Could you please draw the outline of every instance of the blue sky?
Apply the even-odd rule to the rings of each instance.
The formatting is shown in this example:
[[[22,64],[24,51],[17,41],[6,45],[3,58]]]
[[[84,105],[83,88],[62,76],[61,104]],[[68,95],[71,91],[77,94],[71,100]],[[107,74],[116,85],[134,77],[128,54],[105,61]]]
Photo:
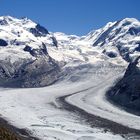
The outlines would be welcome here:
[[[126,17],[132,17],[136,18],[140,20],[140,0],[0,0],[0,15],[9,15],[20,18],[25,16],[39,23],[44,26],[50,31],[56,32],[57,31],[66,32],[64,33],[71,34],[84,35],[88,33],[90,30],[97,29],[105,25],[107,22],[119,20]]]

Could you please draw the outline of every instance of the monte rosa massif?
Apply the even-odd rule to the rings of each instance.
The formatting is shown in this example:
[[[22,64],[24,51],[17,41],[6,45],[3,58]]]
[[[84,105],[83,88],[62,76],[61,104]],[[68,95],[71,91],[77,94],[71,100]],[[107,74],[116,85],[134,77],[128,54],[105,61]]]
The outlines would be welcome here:
[[[0,101],[0,112],[1,118],[7,120],[10,125],[14,126],[23,140],[37,139],[44,140],[118,140],[140,140],[140,119],[139,115],[140,111],[140,64],[139,60],[140,56],[140,21],[134,18],[127,18],[117,21],[108,23],[102,28],[92,31],[84,36],[69,35],[59,32],[51,32],[41,25],[34,22],[27,18],[18,19],[10,16],[1,16],[0,19]],[[18,130],[18,129],[27,131],[21,134]]]

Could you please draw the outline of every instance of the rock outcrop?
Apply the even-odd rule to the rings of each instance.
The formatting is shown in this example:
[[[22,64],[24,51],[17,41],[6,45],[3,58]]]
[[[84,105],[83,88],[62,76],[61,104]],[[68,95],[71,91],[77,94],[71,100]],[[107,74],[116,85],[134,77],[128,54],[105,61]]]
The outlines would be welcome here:
[[[126,110],[140,115],[140,72],[139,61],[140,57],[137,57],[134,61],[129,64],[123,77],[116,83],[114,87],[113,87],[107,92],[107,96],[110,100],[119,105],[120,105],[126,109]]]

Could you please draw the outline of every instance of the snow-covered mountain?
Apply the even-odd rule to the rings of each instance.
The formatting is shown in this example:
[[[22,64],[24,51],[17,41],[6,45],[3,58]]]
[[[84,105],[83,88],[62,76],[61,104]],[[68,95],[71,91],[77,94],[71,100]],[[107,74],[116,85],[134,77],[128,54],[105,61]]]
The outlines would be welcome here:
[[[75,35],[68,35],[59,32],[53,33],[50,32],[39,24],[35,23],[27,18],[17,19],[13,17],[8,16],[0,17],[0,62],[1,72],[0,74],[2,79],[0,83],[3,85],[10,85],[14,83],[18,83],[18,86],[27,87],[45,86],[54,82],[57,81],[59,76],[73,71],[81,69],[81,66],[88,69],[90,65],[106,65],[107,63],[113,65],[120,65],[124,66],[134,58],[140,55],[140,23],[137,19],[129,18],[124,19],[120,21],[109,23],[104,27],[95,31],[90,32],[88,35],[80,37]]]
[[[9,16],[3,16],[5,17],[0,17],[0,79],[1,77],[0,84],[1,86],[28,87],[32,87],[43,86],[51,84],[57,80],[57,77],[59,69],[58,63],[50,57],[47,50],[47,46],[52,45],[50,46],[57,47],[57,43],[54,37],[45,28],[38,24],[37,24],[26,18],[21,19],[17,19]]]
[[[0,86],[11,87],[39,87],[43,86],[43,88],[0,88],[0,111],[1,117],[5,119],[11,124],[19,128],[22,136],[27,139],[25,135],[29,132],[30,135],[44,140],[49,139],[54,140],[58,139],[63,140],[89,140],[97,139],[118,140],[131,139],[140,140],[140,118],[123,110],[109,102],[105,92],[113,85],[114,91],[111,89],[111,100],[116,101],[122,101],[121,105],[125,106],[132,105],[131,107],[135,106],[133,109],[139,110],[140,101],[139,96],[140,63],[137,61],[140,55],[140,23],[137,19],[128,18],[117,22],[109,23],[104,27],[98,30],[90,32],[88,35],[80,37],[75,35],[68,35],[58,32],[54,33],[50,32],[45,28],[38,24],[26,18],[18,19],[8,16],[0,17]],[[123,78],[115,85],[116,79],[121,77]],[[24,136],[23,129],[27,130]],[[46,86],[51,84],[51,86]]]
[[[103,48],[103,53],[109,56],[110,57],[114,58],[121,55],[123,59],[129,62],[136,56],[139,56],[140,54],[140,49],[139,51],[140,45],[140,23],[137,19],[131,18],[127,18],[116,22],[111,22],[109,23],[104,27],[96,31],[90,32],[85,38],[85,40],[90,41],[93,46],[94,47]]]

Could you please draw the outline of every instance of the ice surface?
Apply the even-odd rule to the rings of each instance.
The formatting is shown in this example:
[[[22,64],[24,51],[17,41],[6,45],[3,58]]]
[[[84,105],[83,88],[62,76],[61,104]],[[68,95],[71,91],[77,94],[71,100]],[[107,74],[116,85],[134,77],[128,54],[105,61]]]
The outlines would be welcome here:
[[[87,124],[77,115],[61,108],[61,105],[57,102],[57,98],[65,95],[69,95],[78,91],[86,89],[92,87],[96,88],[70,96],[67,100],[69,103],[74,104],[80,108],[84,109],[88,112],[90,112],[96,115],[100,115],[104,116],[110,113],[110,114],[107,118],[111,119],[113,115],[113,117],[118,113],[124,117],[124,112],[120,113],[121,111],[115,107],[108,105],[102,97],[105,93],[104,88],[106,88],[105,82],[109,83],[102,74],[99,74],[99,69],[96,75],[90,75],[91,79],[88,79],[88,81],[81,80],[75,83],[69,82],[59,82],[54,85],[47,87],[42,88],[22,89],[0,89],[0,108],[2,116],[12,124],[20,128],[25,128],[30,131],[31,134],[44,140],[53,140],[57,139],[64,140],[89,140],[93,139],[98,140],[103,140],[105,139],[110,140],[114,139],[115,140],[124,140],[121,136],[113,134],[109,132],[106,132],[102,129],[96,128],[92,128]],[[98,92],[98,87],[101,88],[102,86],[102,91]],[[122,120],[125,126],[127,121]],[[110,112],[108,112],[114,110],[115,114]],[[100,70],[101,73],[105,71],[104,70]],[[114,81],[114,77],[110,79]],[[119,70],[117,70],[117,71],[119,75]],[[106,110],[108,106],[108,110]],[[111,69],[114,70],[116,69]],[[97,93],[92,93],[95,92]]]

